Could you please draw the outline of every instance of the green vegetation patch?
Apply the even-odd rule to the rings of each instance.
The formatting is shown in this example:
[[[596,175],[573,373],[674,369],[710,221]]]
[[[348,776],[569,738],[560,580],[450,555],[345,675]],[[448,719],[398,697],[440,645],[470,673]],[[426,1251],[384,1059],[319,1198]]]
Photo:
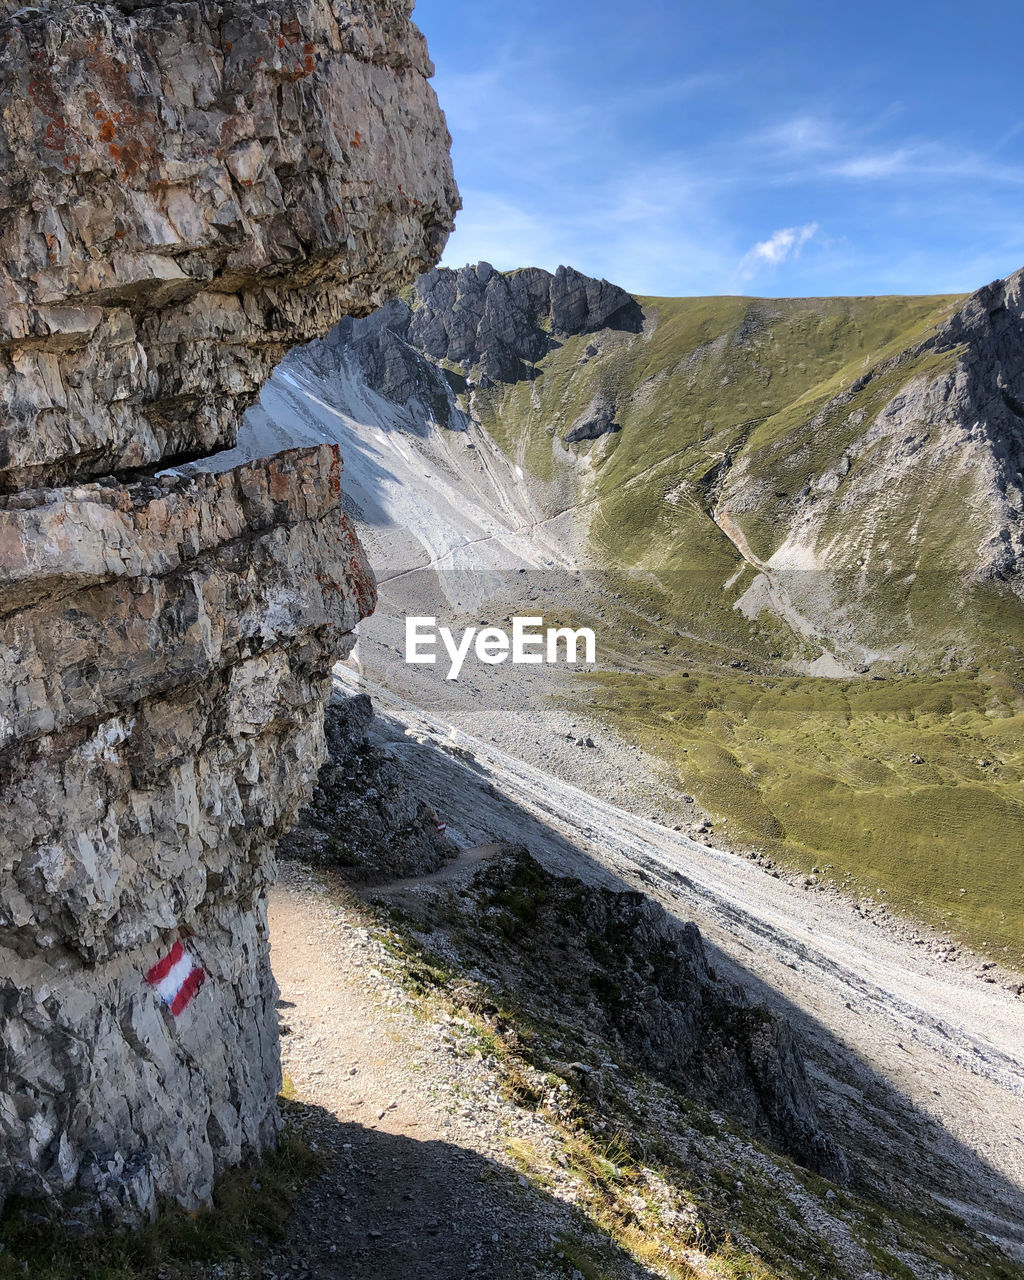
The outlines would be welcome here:
[[[825,866],[834,880],[887,896],[889,902],[1018,966],[1024,964],[1024,884],[1019,873],[1024,813],[1024,685],[994,671],[844,682],[810,678],[774,678],[738,673],[725,676],[655,677],[609,673],[590,676],[603,689],[593,709],[673,762],[680,781],[718,821],[727,820],[729,839],[754,845],[804,870]]]
[[[213,1209],[190,1213],[177,1206],[166,1208],[156,1223],[137,1231],[77,1238],[69,1234],[57,1212],[33,1203],[8,1200],[0,1226],[0,1280],[121,1280],[174,1280],[199,1264],[219,1264],[234,1260],[256,1264],[269,1244],[284,1241],[289,1212],[301,1184],[322,1170],[324,1160],[293,1134],[286,1133],[277,1147],[261,1161],[229,1171],[216,1184]]]

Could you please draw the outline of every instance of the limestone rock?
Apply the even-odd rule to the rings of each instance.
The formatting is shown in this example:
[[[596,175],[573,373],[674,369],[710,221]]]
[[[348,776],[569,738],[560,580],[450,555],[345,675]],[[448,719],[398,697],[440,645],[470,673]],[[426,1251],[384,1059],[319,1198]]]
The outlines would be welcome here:
[[[618,286],[588,278],[571,268],[559,267],[555,275],[534,267],[506,274],[498,273],[486,263],[454,270],[437,269],[418,281],[409,329],[409,341],[428,356],[478,370],[482,384],[513,381],[530,376],[530,366],[544,356],[557,339],[606,327],[638,332],[642,325],[642,312],[633,298]]]
[[[599,400],[592,403],[563,437],[564,443],[571,444],[591,441],[599,438],[603,435],[621,431],[621,425],[615,421],[615,407],[607,401]]]
[[[313,796],[300,815],[296,826],[280,841],[279,855],[333,868],[353,882],[368,884],[430,873],[457,855],[457,846],[442,832],[436,811],[404,784],[390,754],[365,739],[373,712],[366,695],[350,698],[337,698],[328,705],[325,719],[329,755],[319,774]]]
[[[205,453],[232,442],[238,418],[289,346],[320,335],[345,314],[367,313],[438,258],[450,225],[455,196],[447,157],[448,135],[426,78],[430,66],[404,0],[208,0],[204,3],[123,8],[88,4],[24,7],[7,19],[0,51],[0,257],[16,267],[1,278],[0,485],[9,490],[146,465],[162,458]]]
[[[291,355],[287,365],[300,369],[313,370],[328,378],[348,360],[357,364],[367,385],[399,409],[409,410],[404,416],[409,429],[420,434],[427,432],[431,422],[452,430],[466,430],[469,418],[459,409],[455,382],[410,343],[411,310],[397,298],[369,317],[344,319],[322,342],[312,343]]]
[[[659,903],[642,893],[605,888],[547,870],[521,846],[507,846],[446,904],[440,886],[441,919],[455,914],[464,921],[455,942],[462,964],[481,973],[519,1007],[543,1009],[552,1023],[613,1047],[618,1057],[687,1096],[724,1111],[810,1167],[841,1181],[849,1175],[845,1155],[822,1128],[816,1097],[789,1024],[714,972],[698,927],[673,920]]]
[[[340,459],[334,446],[299,449],[214,474],[181,465],[233,442],[241,416],[288,347],[323,334],[343,316],[367,314],[438,260],[457,205],[443,117],[427,81],[432,69],[405,0],[198,0],[174,5],[57,3],[0,5],[0,830],[0,1196],[84,1192],[86,1215],[146,1216],[162,1195],[194,1207],[208,1199],[216,1172],[262,1146],[276,1133],[280,1068],[264,905],[273,844],[311,791],[325,750],[322,714],[334,662],[351,648],[353,626],[374,607],[374,579],[339,502]],[[160,1003],[142,975],[178,939],[209,975],[199,995],[177,1019]]]
[[[529,377],[531,365],[542,358],[558,339],[607,327],[636,333],[642,325],[642,314],[637,303],[620,287],[588,278],[570,268],[560,267],[554,276],[538,267],[500,274],[486,262],[457,269],[437,268],[418,279],[411,302],[395,302],[377,316],[342,327],[334,341],[363,360],[363,352],[382,341],[382,331],[420,359],[419,378],[429,377],[430,361],[445,362],[476,373],[483,385]],[[379,380],[380,366],[371,362],[366,368],[368,382],[397,403],[405,403],[401,388]]]
[[[558,268],[550,287],[552,331],[557,335],[569,335],[595,332],[603,328],[618,328],[637,332],[641,322],[640,308],[633,298],[619,287],[604,280],[596,280],[586,276],[572,268],[562,266]]]

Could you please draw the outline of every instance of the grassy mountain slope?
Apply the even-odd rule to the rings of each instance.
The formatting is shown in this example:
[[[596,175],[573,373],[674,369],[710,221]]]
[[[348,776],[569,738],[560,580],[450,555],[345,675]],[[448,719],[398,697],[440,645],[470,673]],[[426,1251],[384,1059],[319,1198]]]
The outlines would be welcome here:
[[[1024,609],[1002,573],[983,573],[984,551],[1004,517],[997,442],[978,441],[961,394],[976,353],[936,338],[964,300],[938,297],[761,300],[743,298],[643,299],[644,333],[603,332],[564,339],[534,367],[535,378],[475,391],[474,410],[508,455],[581,512],[592,547],[650,628],[648,671],[601,676],[603,713],[665,753],[681,781],[736,838],[810,871],[816,865],[1022,964],[1024,901],[1012,886],[1024,817],[1024,669]],[[613,404],[618,430],[567,449],[561,438],[597,403]],[[884,682],[853,678],[857,669],[885,676]],[[815,679],[819,669],[846,679]]]
[[[1012,966],[1024,967],[1024,893],[1019,876],[1020,834],[1024,829],[1024,697],[1019,686],[991,671],[980,677],[961,673],[878,682],[694,674],[687,676],[601,675],[598,712],[671,759],[682,787],[700,797],[730,840],[766,851],[772,857],[885,900],[893,906],[982,945]]]
[[[752,554],[766,560],[776,548],[787,518],[778,510],[843,457],[867,415],[878,412],[905,384],[948,371],[956,357],[950,352],[909,357],[861,390],[838,422],[814,423],[815,414],[865,373],[920,345],[953,310],[959,298],[758,299],[640,299],[648,322],[642,336],[610,332],[566,338],[535,367],[536,379],[479,391],[474,399],[482,421],[512,457],[541,480],[572,476],[578,499],[587,504],[591,542],[609,564],[652,571],[668,590],[666,605],[691,625],[698,616],[704,635],[764,652],[777,646],[778,618],[752,628],[733,607],[755,575],[711,515],[731,472],[741,468],[748,478],[737,519]],[[611,401],[621,430],[569,452],[560,439],[595,400]],[[957,476],[946,494],[931,495],[935,519],[921,523],[918,511],[902,511],[937,547],[950,528],[946,507],[964,502],[963,483]],[[870,640],[894,642],[888,618],[864,611],[872,623]],[[802,637],[787,635],[785,649],[802,649]]]

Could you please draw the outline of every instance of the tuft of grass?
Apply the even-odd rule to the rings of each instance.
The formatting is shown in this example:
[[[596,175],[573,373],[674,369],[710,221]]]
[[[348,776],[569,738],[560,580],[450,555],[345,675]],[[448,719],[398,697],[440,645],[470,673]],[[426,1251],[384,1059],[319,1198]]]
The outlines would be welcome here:
[[[563,1235],[555,1243],[550,1253],[550,1264],[557,1273],[575,1277],[580,1275],[586,1280],[614,1280],[615,1273],[609,1270],[592,1247],[567,1235]]]
[[[276,1148],[261,1160],[229,1171],[218,1180],[212,1209],[190,1213],[177,1206],[166,1207],[156,1223],[134,1232],[105,1233],[79,1238],[68,1235],[56,1210],[36,1203],[8,1201],[0,1227],[0,1280],[137,1280],[171,1280],[199,1264],[229,1262],[256,1263],[269,1244],[285,1240],[289,1210],[301,1185],[323,1169],[323,1159],[287,1130]]]
[[[562,1148],[569,1172],[581,1187],[581,1201],[589,1216],[624,1253],[656,1274],[675,1280],[703,1277],[707,1280],[779,1280],[783,1274],[759,1257],[709,1228],[695,1199],[680,1186],[671,1169],[658,1169],[639,1163],[625,1137],[597,1138],[583,1128],[562,1129]]]

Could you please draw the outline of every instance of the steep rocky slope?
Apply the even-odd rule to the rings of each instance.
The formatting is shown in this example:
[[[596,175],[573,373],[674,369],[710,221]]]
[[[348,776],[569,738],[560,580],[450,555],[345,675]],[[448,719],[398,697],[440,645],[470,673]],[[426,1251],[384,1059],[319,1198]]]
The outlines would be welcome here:
[[[835,1141],[823,1131],[816,1097],[789,1025],[714,973],[698,928],[673,920],[657,902],[640,892],[594,887],[577,879],[548,873],[522,846],[503,849],[472,881],[479,919],[459,936],[462,948],[484,972],[495,976],[507,999],[544,1010],[554,1024],[577,1029],[611,1045],[626,1060],[685,1097],[719,1108],[810,1168],[843,1182],[849,1174],[845,1159]]]
[[[370,700],[366,695],[331,700],[324,715],[329,757],[321,769],[310,802],[301,813],[298,821],[277,846],[280,859],[295,859],[340,870],[346,881],[355,884],[429,874],[457,855],[458,846],[445,835],[445,826],[428,803],[405,787],[391,756],[369,745],[366,733],[374,714]]]
[[[1024,271],[979,290],[916,343],[870,363],[852,382],[844,378],[808,403],[756,425],[716,493],[715,516],[724,529],[726,517],[741,525],[754,554],[746,553],[759,571],[738,607],[756,617],[762,592],[780,579],[818,636],[833,638],[841,651],[867,662],[890,655],[959,666],[999,648],[998,622],[1005,619],[1019,643],[1024,592],[1024,411]]]
[[[410,785],[392,751],[381,743],[368,696],[333,699],[327,710],[329,752],[312,799],[278,849],[282,859],[297,859],[336,872],[350,885],[404,886],[415,899],[451,888],[437,873],[451,871],[457,884],[472,870],[477,917],[471,920],[469,894],[451,914],[466,927],[458,934],[467,965],[497,975],[509,1001],[543,1007],[555,1022],[585,1026],[589,1033],[615,1044],[636,1066],[688,1096],[722,1108],[811,1167],[842,1180],[848,1172],[844,1156],[820,1124],[817,1101],[789,1026],[714,973],[697,927],[673,920],[657,902],[638,894],[550,872],[523,846],[499,843],[481,847],[481,863],[473,852],[459,854],[459,846],[438,832],[438,816]]]
[[[407,0],[229,0],[218,3],[3,5],[0,21],[0,299],[0,670],[0,1196],[85,1191],[88,1212],[149,1213],[161,1194],[193,1206],[209,1198],[214,1172],[267,1142],[276,1130],[279,1063],[264,903],[271,847],[309,791],[324,751],[322,716],[332,662],[351,647],[352,626],[374,606],[374,580],[339,502],[341,459],[334,445],[292,451],[215,476],[168,474],[167,467],[232,443],[241,415],[288,346],[323,333],[343,315],[366,313],[438,259],[457,203],[443,118],[427,81],[431,68]],[[162,1006],[142,975],[179,940],[208,975],[204,988],[179,1018]]]

